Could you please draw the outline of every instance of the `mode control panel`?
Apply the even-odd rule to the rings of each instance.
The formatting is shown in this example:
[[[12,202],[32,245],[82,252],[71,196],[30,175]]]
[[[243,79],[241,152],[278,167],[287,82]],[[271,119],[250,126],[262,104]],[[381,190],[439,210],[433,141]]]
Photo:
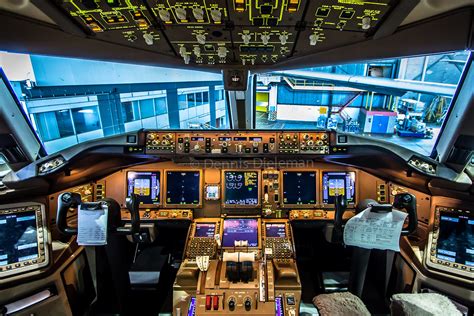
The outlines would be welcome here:
[[[193,214],[192,210],[188,209],[177,209],[155,210],[151,210],[147,209],[145,210],[140,210],[140,220],[144,221],[163,220],[193,220]],[[129,210],[122,210],[121,216],[122,220],[129,221],[131,220],[131,216]]]
[[[261,133],[238,132],[234,133],[177,133],[177,140],[176,153],[186,153],[195,155],[206,154],[263,154],[276,153],[275,138],[275,133]]]

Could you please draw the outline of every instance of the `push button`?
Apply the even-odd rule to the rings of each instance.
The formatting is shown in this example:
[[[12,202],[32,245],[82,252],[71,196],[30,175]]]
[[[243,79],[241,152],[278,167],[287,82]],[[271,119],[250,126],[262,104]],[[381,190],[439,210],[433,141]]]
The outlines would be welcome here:
[[[207,310],[211,310],[212,302],[212,296],[208,295],[206,295],[205,309]]]
[[[213,308],[214,310],[218,310],[219,306],[219,298],[216,294],[214,297],[213,295]]]

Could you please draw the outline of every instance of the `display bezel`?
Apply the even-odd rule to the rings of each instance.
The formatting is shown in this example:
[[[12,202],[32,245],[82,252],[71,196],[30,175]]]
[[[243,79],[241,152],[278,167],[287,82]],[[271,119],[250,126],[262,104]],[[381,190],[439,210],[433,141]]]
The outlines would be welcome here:
[[[6,204],[1,206],[0,214],[18,214],[33,211],[27,207],[39,206],[39,212],[35,213],[38,248],[38,258],[36,259],[26,260],[2,266],[2,271],[0,271],[0,279],[38,270],[49,265],[50,261],[50,243],[51,238],[47,223],[46,207],[43,203],[29,202],[22,203]],[[12,208],[16,210],[16,212],[11,212]],[[42,242],[40,239],[40,232],[42,237]],[[19,263],[21,267],[15,267]],[[11,269],[6,270],[9,265]],[[25,210],[17,210],[21,208]],[[40,218],[37,214],[41,214]],[[39,245],[43,245],[42,249]]]
[[[163,172],[163,176],[164,182],[162,188],[163,186],[163,198],[164,196],[163,205],[166,207],[179,208],[183,207],[190,208],[198,208],[202,207],[203,185],[203,171],[200,169],[165,169]],[[177,204],[167,203],[167,190],[168,184],[167,173],[170,172],[199,172],[199,200],[198,204]]]
[[[123,203],[125,206],[125,199],[127,198],[128,194],[128,174],[131,172],[152,172],[159,173],[160,188],[159,193],[160,191],[160,199],[159,203],[153,204],[139,204],[139,209],[160,208],[163,204],[163,171],[162,169],[150,170],[130,169],[125,171],[125,184],[124,203]]]
[[[280,196],[281,206],[285,208],[303,209],[308,208],[316,208],[318,205],[319,200],[318,179],[318,170],[300,169],[286,169],[284,170],[280,170],[280,177],[281,181],[280,190]],[[285,203],[284,200],[284,172],[302,172],[300,173],[307,172],[311,172],[315,173],[315,203],[313,204],[293,204]]]
[[[348,203],[348,208],[354,208],[357,203],[359,199],[359,187],[358,189],[359,177],[358,172],[355,170],[340,170],[328,169],[324,169],[319,171],[319,184],[320,190],[319,188],[320,205],[325,208],[331,208],[335,207],[335,203],[324,203],[323,199],[324,193],[323,177],[325,173],[354,173],[355,179],[354,183],[355,189],[355,194],[354,199],[353,201]]]
[[[222,241],[222,247],[220,248],[227,250],[229,249],[240,248],[231,246],[229,247],[224,247],[224,231],[225,221],[228,220],[250,219],[258,220],[257,221],[257,246],[253,247],[247,247],[250,249],[260,249],[261,247],[261,235],[262,237],[261,224],[262,224],[261,219],[257,217],[236,216],[234,217],[225,217],[222,221],[221,225],[220,226],[220,237]]]
[[[258,169],[248,169],[243,170],[241,169],[223,169],[221,173],[221,194],[222,198],[221,202],[222,208],[227,209],[248,209],[257,208],[261,207],[261,186],[262,182],[261,175],[261,171]],[[258,181],[257,190],[258,190],[257,203],[256,205],[238,205],[226,204],[226,195],[225,184],[226,186],[225,179],[225,172],[256,172]]]
[[[472,216],[474,211],[468,210],[461,205],[458,206],[453,204],[452,206],[447,206],[437,205],[433,206],[430,219],[430,229],[425,251],[425,265],[430,271],[435,272],[433,269],[439,270],[439,273],[445,275],[449,275],[452,277],[459,276],[463,276],[457,279],[463,282],[472,282],[474,279],[474,267],[469,266],[458,263],[454,263],[443,260],[436,257],[439,232],[440,228],[440,222],[441,212],[452,213],[457,216],[462,215]],[[462,265],[466,267],[466,269],[462,269]]]

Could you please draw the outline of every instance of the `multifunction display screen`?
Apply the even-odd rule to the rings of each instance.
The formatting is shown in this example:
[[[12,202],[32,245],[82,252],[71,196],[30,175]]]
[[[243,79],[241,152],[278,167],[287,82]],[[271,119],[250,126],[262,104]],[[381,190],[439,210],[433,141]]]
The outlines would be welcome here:
[[[15,263],[37,259],[39,257],[38,242],[38,232],[36,214],[34,210],[20,213],[0,215],[0,266],[3,266]]]
[[[225,205],[246,206],[255,206],[259,204],[259,175],[257,171],[224,171],[224,183],[225,189],[224,194],[225,198],[224,203]]]
[[[196,205],[200,204],[200,171],[166,171],[166,204],[191,205]]]
[[[322,172],[322,181],[323,193],[322,200],[323,204],[335,204],[335,196],[341,195],[345,195],[348,203],[354,203],[356,191],[355,190],[355,172]]]
[[[444,212],[440,212],[439,231],[439,235],[437,243],[437,258],[442,260],[474,267],[474,214],[467,215],[466,213],[460,214],[456,214],[452,212]]]
[[[215,223],[197,223],[196,226],[194,237],[214,237],[215,233],[216,226]]]
[[[283,202],[286,204],[296,204],[307,205],[316,204],[316,172],[306,172],[285,171],[283,174]]]
[[[128,187],[127,194],[128,196],[134,193],[138,196],[138,200],[140,204],[148,204],[146,205],[160,204],[160,172],[138,172],[132,171],[127,173],[127,179]]]
[[[258,247],[258,223],[257,219],[224,219],[223,234],[223,238],[222,247],[234,247],[235,241],[247,241],[249,247]]]
[[[286,233],[285,224],[283,223],[267,223],[266,226],[266,237],[275,237],[286,238]]]

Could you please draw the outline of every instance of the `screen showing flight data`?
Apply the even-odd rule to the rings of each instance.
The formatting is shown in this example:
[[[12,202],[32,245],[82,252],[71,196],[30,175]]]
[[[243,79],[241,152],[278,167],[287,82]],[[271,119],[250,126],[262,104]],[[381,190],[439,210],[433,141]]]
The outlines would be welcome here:
[[[437,258],[451,262],[470,266],[474,266],[474,214],[467,215],[466,213],[462,214],[457,214],[450,212],[440,212],[439,231],[439,235],[437,245]]]
[[[286,238],[286,234],[285,225],[284,223],[266,223],[266,227],[265,225],[266,231],[266,237],[275,237]]]
[[[213,223],[197,223],[196,226],[194,237],[214,237],[216,225]]]
[[[316,204],[316,172],[285,171],[283,174],[283,200],[284,204],[307,205]]]
[[[258,247],[258,223],[257,219],[224,219],[223,234],[223,238],[222,247],[234,247],[235,241],[247,241],[249,247]]]
[[[355,203],[355,172],[322,172],[322,180],[323,194],[322,200],[323,204],[335,204],[335,196],[341,195],[345,195],[348,203]]]
[[[35,211],[29,211],[20,213],[0,215],[0,266],[3,266],[29,260],[37,259],[39,255],[38,244],[37,221]]]
[[[166,171],[166,204],[191,205],[197,205],[201,203],[200,194],[200,171]]]
[[[138,196],[138,200],[140,204],[151,205],[156,205],[160,204],[160,172],[144,172],[132,171],[127,173],[127,178],[128,186],[127,195],[134,193]]]
[[[259,193],[258,189],[259,183],[259,175],[257,171],[224,171],[224,183],[225,187],[224,198],[225,196],[224,204],[228,206],[255,206],[259,204]]]

